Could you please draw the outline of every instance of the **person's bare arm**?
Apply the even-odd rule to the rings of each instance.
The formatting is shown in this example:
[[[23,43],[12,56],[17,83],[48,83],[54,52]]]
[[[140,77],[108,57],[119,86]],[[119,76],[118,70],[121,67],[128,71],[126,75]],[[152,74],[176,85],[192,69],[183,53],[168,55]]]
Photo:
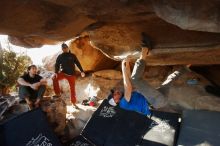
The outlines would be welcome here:
[[[39,89],[37,88],[42,84],[39,82],[32,84],[31,84],[27,82],[22,78],[18,78],[17,82],[21,85],[26,86],[28,86],[35,90]]]
[[[31,86],[32,89],[36,90],[40,87],[39,86],[43,85],[47,85],[47,80],[42,78],[39,82],[33,83]]]
[[[130,61],[132,57],[132,55],[128,55],[125,59],[125,60],[127,63],[126,69],[126,73],[130,81],[131,76],[130,63]]]
[[[30,86],[31,88],[31,84],[27,82],[22,78],[18,78],[17,82],[21,85],[26,86]]]
[[[81,72],[81,76],[84,77],[85,77],[85,73],[78,59],[75,55],[73,55],[74,61],[74,62],[80,71]]]
[[[122,61],[122,73],[123,77],[124,91],[124,95],[125,99],[129,102],[131,98],[132,86],[130,77],[129,73],[131,73],[130,68],[129,60],[130,60],[128,56],[127,58]]]
[[[44,78],[40,80],[40,85],[47,85],[47,79]]]

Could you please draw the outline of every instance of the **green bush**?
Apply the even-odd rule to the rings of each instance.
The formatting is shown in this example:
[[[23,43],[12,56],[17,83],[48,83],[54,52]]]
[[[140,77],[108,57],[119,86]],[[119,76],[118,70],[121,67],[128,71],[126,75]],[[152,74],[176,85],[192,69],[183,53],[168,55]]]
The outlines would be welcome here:
[[[18,78],[18,77],[22,75],[27,68],[28,65],[32,64],[32,61],[30,57],[26,55],[21,55],[17,54],[9,49],[10,50],[2,49],[0,47],[0,88],[2,92],[6,88],[10,88],[14,86],[15,85]],[[2,94],[4,94],[3,92]]]

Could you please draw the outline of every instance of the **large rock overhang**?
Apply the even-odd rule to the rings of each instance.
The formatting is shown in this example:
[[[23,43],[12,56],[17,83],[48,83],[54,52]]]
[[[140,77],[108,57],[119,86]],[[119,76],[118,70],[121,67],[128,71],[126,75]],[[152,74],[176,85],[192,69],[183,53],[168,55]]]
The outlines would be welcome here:
[[[148,58],[148,63],[152,65],[196,64],[219,64],[220,60],[219,54],[220,30],[220,2],[216,0],[207,1],[205,0],[181,0],[177,1],[155,0],[139,0],[135,1],[125,0],[106,0],[102,1],[92,0],[77,1],[67,0],[42,0],[22,1],[2,0],[0,6],[1,10],[0,19],[0,33],[9,35],[9,39],[13,44],[28,47],[26,48],[39,47],[45,44],[52,44],[67,40],[83,34],[89,35],[91,41],[94,46],[112,59],[121,60],[125,54],[134,53],[140,51],[141,37],[140,33],[144,32],[149,35],[154,45],[154,49]]]

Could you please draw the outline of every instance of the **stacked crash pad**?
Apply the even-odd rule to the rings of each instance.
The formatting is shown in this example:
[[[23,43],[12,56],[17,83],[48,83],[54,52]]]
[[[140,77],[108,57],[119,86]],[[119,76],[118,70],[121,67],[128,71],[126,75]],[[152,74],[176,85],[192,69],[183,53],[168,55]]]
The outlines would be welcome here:
[[[42,146],[40,145],[50,146],[54,145],[57,146],[61,146],[61,145],[58,139],[50,128],[47,122],[46,116],[41,109],[37,109],[25,113],[18,116],[0,125],[0,146],[35,146],[37,145]]]

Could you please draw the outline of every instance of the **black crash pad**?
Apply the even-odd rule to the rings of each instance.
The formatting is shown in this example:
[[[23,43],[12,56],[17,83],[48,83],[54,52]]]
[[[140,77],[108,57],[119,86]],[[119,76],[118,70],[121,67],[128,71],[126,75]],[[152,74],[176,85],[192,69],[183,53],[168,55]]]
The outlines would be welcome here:
[[[153,120],[152,124],[150,126],[150,130],[146,132],[140,145],[143,146],[172,146],[176,144],[181,120],[180,114],[158,111],[153,110],[151,119]]]
[[[114,106],[109,105],[107,100],[104,100],[97,110],[95,111],[90,119],[87,123],[83,130],[82,129],[81,135],[88,139],[98,146],[104,145],[105,142],[107,137],[108,137],[109,133],[112,133],[114,129],[113,128],[113,127],[118,115],[116,114],[117,112]]]
[[[127,146],[134,146],[141,142],[142,137],[148,130],[148,129],[152,122],[149,118],[145,116],[140,114],[133,111],[129,111],[119,108],[118,111],[119,117],[113,127],[114,131],[108,137],[105,143],[105,146],[122,146],[120,145]]]
[[[186,146],[191,145],[197,145],[216,146],[220,146],[220,125],[219,127],[220,119],[220,112],[209,111],[199,110],[198,111],[192,110],[187,110],[183,112],[183,117],[178,140],[178,145],[182,145]]]
[[[94,144],[89,141],[81,135],[78,136],[74,138],[69,142],[67,142],[69,143],[64,146],[96,146]]]
[[[0,125],[0,145],[3,146],[32,146],[39,145],[39,146],[43,145],[47,145],[47,146],[51,145],[61,146],[61,145],[58,139],[50,128],[48,124],[46,119],[46,115],[40,109],[36,109],[25,113],[18,116]]]
[[[81,134],[86,138],[90,140],[93,143],[98,146],[104,145],[105,146],[133,146],[137,144],[141,141],[142,137],[146,132],[151,124],[152,120],[145,116],[133,111],[124,110],[119,107],[115,107],[111,106],[108,102],[108,100],[104,100],[97,110],[93,115],[83,130]]]

